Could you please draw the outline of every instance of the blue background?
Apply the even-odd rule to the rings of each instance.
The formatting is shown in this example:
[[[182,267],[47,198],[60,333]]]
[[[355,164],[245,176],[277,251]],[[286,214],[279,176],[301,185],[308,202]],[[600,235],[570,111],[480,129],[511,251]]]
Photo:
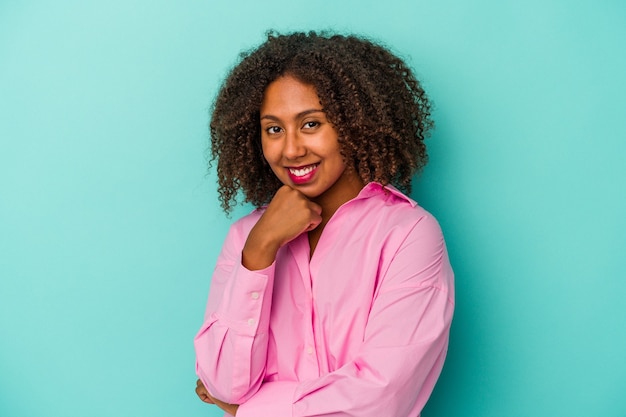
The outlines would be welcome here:
[[[229,220],[218,208],[214,173],[206,170],[208,109],[219,84],[240,50],[259,44],[266,30],[333,29],[367,34],[389,45],[415,68],[435,103],[437,128],[429,142],[431,161],[411,195],[441,220],[457,276],[457,306],[448,361],[424,416],[466,417],[477,416],[626,416],[626,186],[626,4],[622,1],[368,1],[133,1],[0,1],[0,417],[216,416],[221,414],[195,397],[193,337],[201,322],[212,268],[230,221],[251,209],[241,206]]]

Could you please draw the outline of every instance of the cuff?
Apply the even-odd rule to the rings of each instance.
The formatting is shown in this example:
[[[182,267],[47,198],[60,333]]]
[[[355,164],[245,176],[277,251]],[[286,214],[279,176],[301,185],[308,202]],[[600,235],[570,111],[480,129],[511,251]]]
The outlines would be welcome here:
[[[240,264],[235,267],[226,287],[220,304],[216,312],[220,319],[226,322],[228,326],[240,334],[253,336],[257,334],[266,332],[269,325],[269,312],[271,308],[271,303],[273,286],[274,264],[264,269],[256,271],[250,271]]]

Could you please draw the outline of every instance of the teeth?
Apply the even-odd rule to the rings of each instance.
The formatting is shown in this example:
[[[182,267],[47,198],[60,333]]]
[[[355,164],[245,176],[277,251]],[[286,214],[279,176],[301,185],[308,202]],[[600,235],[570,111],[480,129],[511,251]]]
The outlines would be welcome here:
[[[293,168],[289,168],[289,170],[291,174],[299,177],[303,176],[309,173],[315,169],[316,165],[312,165],[302,168],[295,169]]]

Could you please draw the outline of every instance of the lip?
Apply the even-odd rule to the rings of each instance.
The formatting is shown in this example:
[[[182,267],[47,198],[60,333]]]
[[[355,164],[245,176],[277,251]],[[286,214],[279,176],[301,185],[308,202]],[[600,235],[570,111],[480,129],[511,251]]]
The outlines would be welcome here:
[[[287,167],[286,170],[289,177],[292,182],[297,185],[305,184],[311,181],[317,171],[320,164],[318,163],[311,164],[297,167]]]

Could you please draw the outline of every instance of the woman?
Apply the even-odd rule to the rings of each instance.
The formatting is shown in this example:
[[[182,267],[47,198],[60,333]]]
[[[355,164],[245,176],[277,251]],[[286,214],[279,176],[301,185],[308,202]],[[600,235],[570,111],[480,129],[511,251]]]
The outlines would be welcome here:
[[[216,404],[228,414],[240,416],[418,416],[434,386],[444,362],[454,305],[453,276],[442,234],[437,221],[402,192],[409,192],[412,175],[424,166],[427,160],[424,139],[432,125],[428,97],[408,67],[387,49],[357,36],[309,34],[269,35],[266,42],[245,56],[228,76],[217,97],[211,120],[212,155],[218,160],[219,191],[223,207],[228,212],[238,193],[260,208],[234,223],[225,241],[212,280],[204,323],[195,340],[198,379],[196,392],[203,401]]]

